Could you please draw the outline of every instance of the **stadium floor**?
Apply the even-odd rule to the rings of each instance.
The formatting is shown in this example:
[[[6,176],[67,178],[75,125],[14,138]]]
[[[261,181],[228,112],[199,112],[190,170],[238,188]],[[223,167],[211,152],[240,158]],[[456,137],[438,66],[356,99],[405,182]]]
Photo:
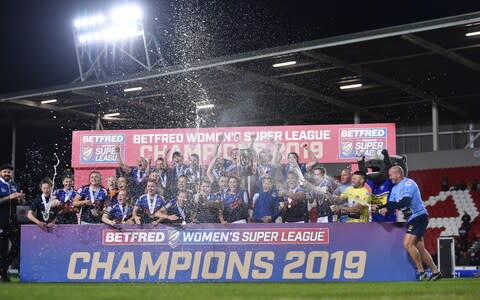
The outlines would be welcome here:
[[[480,279],[476,278],[466,279],[445,279],[435,282],[360,282],[310,283],[158,283],[28,283],[12,283],[0,284],[0,299],[46,299],[50,300],[63,299],[113,299],[117,300],[126,299],[177,299],[186,300],[193,299],[197,300],[202,299],[272,299],[276,300],[299,299],[402,299],[479,299],[480,291]]]

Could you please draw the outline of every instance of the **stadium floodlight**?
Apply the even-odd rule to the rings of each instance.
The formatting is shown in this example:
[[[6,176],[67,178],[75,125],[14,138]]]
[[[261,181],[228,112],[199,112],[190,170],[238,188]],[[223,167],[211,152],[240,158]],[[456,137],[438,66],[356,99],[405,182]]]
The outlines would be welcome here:
[[[164,61],[160,50],[158,38],[154,34],[146,32],[143,24],[144,20],[143,9],[137,4],[126,4],[112,9],[96,12],[90,15],[82,15],[78,18],[73,20],[72,30],[76,56],[80,75],[78,79],[84,81],[94,76],[97,80],[117,74],[119,72],[131,72],[140,69],[151,71],[154,66],[164,65]]]
[[[359,84],[353,84],[340,86],[339,88],[342,90],[350,89],[359,88],[363,86],[361,83],[357,83]]]
[[[480,31],[475,31],[477,32],[470,32],[466,34],[467,37],[476,36],[476,35],[480,35]]]
[[[129,92],[138,91],[142,90],[142,88],[140,85],[139,87],[135,87],[129,88],[124,89],[124,92]]]
[[[213,108],[214,106],[214,104],[200,104],[196,106],[196,109],[199,110]]]
[[[123,6],[117,7],[113,9],[111,13],[111,17],[112,21],[117,22],[123,23],[125,22],[141,20],[143,17],[143,13],[140,7],[139,7],[135,5],[125,5]]]
[[[48,99],[50,100],[45,100],[41,101],[41,104],[46,104],[53,103],[57,102],[57,99]]]
[[[288,61],[284,62],[278,63],[271,65],[275,68],[289,66],[294,65],[298,62],[294,61]]]
[[[105,20],[105,16],[104,18],[103,14],[99,14],[99,15],[88,17],[83,18],[79,18],[74,21],[74,27],[78,29],[83,27],[94,26],[92,25],[102,24]]]
[[[114,113],[109,113],[104,115],[105,118],[115,117],[120,115],[120,113],[118,112]]]
[[[133,5],[128,5],[114,8],[109,15],[98,14],[94,16],[79,18],[74,21],[74,35],[76,39],[80,44],[116,41],[133,38],[144,35],[143,24],[141,23],[143,16],[142,10],[139,6]]]

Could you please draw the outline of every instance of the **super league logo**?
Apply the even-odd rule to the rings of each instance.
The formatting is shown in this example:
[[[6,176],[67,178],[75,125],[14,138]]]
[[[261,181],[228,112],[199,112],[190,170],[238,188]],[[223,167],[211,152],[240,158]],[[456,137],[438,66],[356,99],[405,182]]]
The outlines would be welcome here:
[[[348,157],[354,156],[353,155],[353,143],[351,142],[342,142],[341,145],[341,156]]]
[[[90,161],[92,159],[93,155],[94,152],[92,147],[82,147],[81,151],[82,159],[82,160],[86,161]]]
[[[176,248],[178,245],[180,237],[180,233],[178,230],[171,228],[169,228],[168,231],[168,245],[172,248]]]

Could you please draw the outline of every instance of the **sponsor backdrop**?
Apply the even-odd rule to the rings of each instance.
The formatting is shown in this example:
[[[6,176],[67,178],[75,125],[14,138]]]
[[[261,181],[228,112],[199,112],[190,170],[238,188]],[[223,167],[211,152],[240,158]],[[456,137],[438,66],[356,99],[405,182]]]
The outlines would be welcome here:
[[[302,144],[307,143],[319,159],[326,163],[335,163],[354,162],[358,156],[364,155],[370,157],[385,148],[389,149],[391,154],[395,154],[396,149],[395,130],[395,123],[386,124],[368,124],[289,126],[218,128],[182,129],[121,130],[103,131],[73,131],[72,166],[76,168],[95,167],[116,167],[115,145],[120,146],[122,158],[128,165],[134,166],[139,156],[155,159],[163,155],[164,148],[171,149],[169,159],[174,151],[179,151],[183,153],[186,161],[191,153],[198,154],[203,164],[208,164],[214,153],[218,135],[224,134],[225,139],[220,148],[222,155],[228,158],[232,148],[247,147],[251,140],[252,134],[257,136],[254,147],[258,150],[263,148],[273,140],[280,143],[285,162],[286,154],[290,152],[297,152],[302,162],[308,159],[308,152],[302,148]]]
[[[404,229],[393,224],[366,223],[362,224],[295,224],[295,226],[283,224],[236,224],[228,226],[207,224],[178,227],[145,227],[125,226],[120,230],[102,225],[58,225],[49,232],[44,232],[34,225],[22,225],[21,240],[21,282],[99,282],[132,281],[159,282],[228,281],[406,281],[415,279],[414,270],[402,245]]]
[[[74,131],[72,139],[72,166],[75,170],[75,186],[78,187],[88,183],[88,176],[91,170],[96,169],[102,173],[105,185],[107,176],[115,176],[116,160],[115,146],[120,146],[122,159],[128,166],[135,166],[140,156],[151,158],[153,164],[155,159],[162,156],[165,149],[170,149],[168,160],[171,161],[171,156],[174,151],[179,151],[183,154],[187,164],[190,154],[195,153],[199,155],[202,164],[208,165],[215,151],[218,135],[223,134],[225,138],[219,150],[224,157],[228,158],[233,148],[246,148],[250,143],[252,135],[256,134],[255,150],[263,149],[274,141],[280,143],[284,164],[288,152],[297,152],[302,163],[308,159],[308,152],[301,146],[307,142],[315,155],[324,163],[345,163],[356,162],[357,156],[371,157],[386,147],[391,154],[396,154],[395,123],[368,124],[319,125],[246,127],[219,128],[179,129],[115,130],[107,131]]]

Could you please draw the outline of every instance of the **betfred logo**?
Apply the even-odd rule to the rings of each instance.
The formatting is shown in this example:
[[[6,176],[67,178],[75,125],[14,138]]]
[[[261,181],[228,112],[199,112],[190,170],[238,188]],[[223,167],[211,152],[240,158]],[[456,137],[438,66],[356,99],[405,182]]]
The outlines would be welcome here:
[[[192,244],[196,245],[215,244],[237,244],[241,245],[250,244],[329,244],[329,228],[303,228],[287,229],[283,228],[255,229],[245,229],[223,230],[194,229],[181,231],[174,229],[156,231],[150,231],[138,229],[119,231],[107,229],[103,230],[102,235],[102,241],[103,245],[149,245],[167,244],[171,247],[174,248],[180,245]]]
[[[385,138],[387,135],[387,129],[385,128],[360,128],[356,129],[341,129],[340,136],[342,138]]]
[[[82,143],[124,143],[124,139],[125,139],[123,134],[120,134],[116,135],[86,135],[82,137]]]
[[[157,244],[164,244],[166,241],[166,237],[164,232],[160,231],[149,231],[137,230],[121,231],[107,230],[103,230],[102,235],[102,241],[103,245],[134,245]]]

